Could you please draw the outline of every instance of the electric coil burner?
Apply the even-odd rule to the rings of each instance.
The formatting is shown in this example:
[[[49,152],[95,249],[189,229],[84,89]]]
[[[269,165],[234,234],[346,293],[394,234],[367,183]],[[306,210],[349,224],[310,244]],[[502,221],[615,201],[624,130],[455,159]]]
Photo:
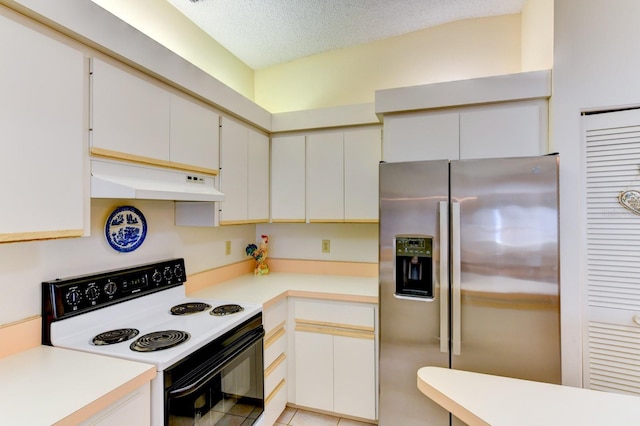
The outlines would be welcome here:
[[[180,344],[188,340],[190,337],[189,333],[176,330],[167,330],[165,331],[160,331],[147,334],[136,339],[130,346],[131,350],[139,352],[149,352],[162,350],[171,348]]]
[[[172,307],[170,311],[172,315],[185,315],[202,312],[211,308],[210,304],[199,302],[191,302],[189,303],[185,303],[178,305]]]
[[[120,329],[112,330],[98,334],[92,339],[92,343],[98,346],[109,345],[119,343],[131,339],[139,334],[139,330],[135,329],[127,328],[125,329]]]
[[[224,304],[226,305],[221,305],[214,308],[210,313],[210,315],[217,316],[224,316],[234,314],[242,311],[245,309],[241,306],[236,304]]]
[[[183,259],[172,259],[159,262],[68,278],[42,282],[42,344],[155,365],[157,373],[150,385],[152,426],[176,426],[188,424],[258,424],[264,408],[263,332],[261,305],[246,303],[235,305],[225,300],[199,300],[185,297],[186,272]]]

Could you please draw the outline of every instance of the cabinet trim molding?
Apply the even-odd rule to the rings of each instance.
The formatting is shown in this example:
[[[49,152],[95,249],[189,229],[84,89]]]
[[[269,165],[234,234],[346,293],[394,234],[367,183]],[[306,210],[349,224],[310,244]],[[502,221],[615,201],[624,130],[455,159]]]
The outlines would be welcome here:
[[[40,240],[83,237],[84,233],[83,229],[73,229],[69,230],[47,231],[8,233],[0,233],[0,243],[17,242]]]
[[[266,369],[265,367],[264,374],[265,378],[272,374],[275,369],[286,360],[286,353],[281,353]]]
[[[236,220],[221,220],[220,223],[221,226],[230,225],[239,225],[250,224],[265,223],[269,222],[267,218],[263,219],[258,219]]]
[[[90,154],[97,157],[112,159],[136,163],[140,163],[149,165],[169,168],[178,170],[194,172],[214,176],[218,176],[218,170],[190,165],[181,163],[147,157],[115,151],[97,147],[90,147]]]
[[[265,398],[265,405],[268,405],[270,402],[280,390],[284,387],[286,383],[285,379],[282,379],[269,395]]]
[[[264,343],[264,349],[268,348],[274,343],[283,335],[287,332],[286,331],[284,327],[284,322],[280,323],[275,329],[271,331],[265,336]]]

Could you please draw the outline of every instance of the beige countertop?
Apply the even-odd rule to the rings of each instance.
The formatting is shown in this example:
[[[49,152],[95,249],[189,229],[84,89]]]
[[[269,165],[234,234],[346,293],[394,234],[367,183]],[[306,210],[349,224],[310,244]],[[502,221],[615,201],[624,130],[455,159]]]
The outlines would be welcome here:
[[[155,367],[151,365],[47,346],[39,346],[34,348],[0,359],[0,423],[8,425],[75,425],[112,404],[154,378],[156,373]]]
[[[378,277],[364,277],[286,273],[272,273],[268,275],[260,276],[248,274],[190,293],[188,297],[215,300],[227,300],[231,302],[246,302],[262,304],[266,308],[283,297],[291,296],[319,298],[370,303],[378,303]]]
[[[489,375],[437,367],[423,367],[418,372],[417,386],[424,394],[471,426],[479,425],[504,426],[565,426],[569,425],[592,426],[625,425],[640,424],[640,398],[633,396],[551,384]]]

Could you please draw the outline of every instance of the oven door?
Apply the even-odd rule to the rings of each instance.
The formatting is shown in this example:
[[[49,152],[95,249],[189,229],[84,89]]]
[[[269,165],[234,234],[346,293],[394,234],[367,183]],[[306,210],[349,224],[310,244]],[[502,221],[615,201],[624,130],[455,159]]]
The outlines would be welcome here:
[[[246,333],[237,339],[226,339],[233,342],[221,345],[217,342],[212,343],[210,348],[205,347],[203,352],[195,354],[194,359],[199,361],[208,351],[209,360],[177,378],[176,371],[165,370],[165,382],[175,380],[174,384],[165,387],[165,395],[166,421],[168,425],[211,425],[224,424],[251,425],[255,423],[264,410],[263,357],[263,341],[264,331],[261,327]],[[180,364],[191,361],[187,359]]]

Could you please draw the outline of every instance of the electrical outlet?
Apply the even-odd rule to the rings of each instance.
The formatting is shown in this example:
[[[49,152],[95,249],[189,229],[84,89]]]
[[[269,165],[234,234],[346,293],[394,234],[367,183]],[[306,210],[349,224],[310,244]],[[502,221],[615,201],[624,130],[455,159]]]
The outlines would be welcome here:
[[[322,240],[322,253],[330,253],[330,240]]]
[[[226,241],[225,242],[225,255],[230,255],[231,253],[231,242],[232,241],[228,240]]]

